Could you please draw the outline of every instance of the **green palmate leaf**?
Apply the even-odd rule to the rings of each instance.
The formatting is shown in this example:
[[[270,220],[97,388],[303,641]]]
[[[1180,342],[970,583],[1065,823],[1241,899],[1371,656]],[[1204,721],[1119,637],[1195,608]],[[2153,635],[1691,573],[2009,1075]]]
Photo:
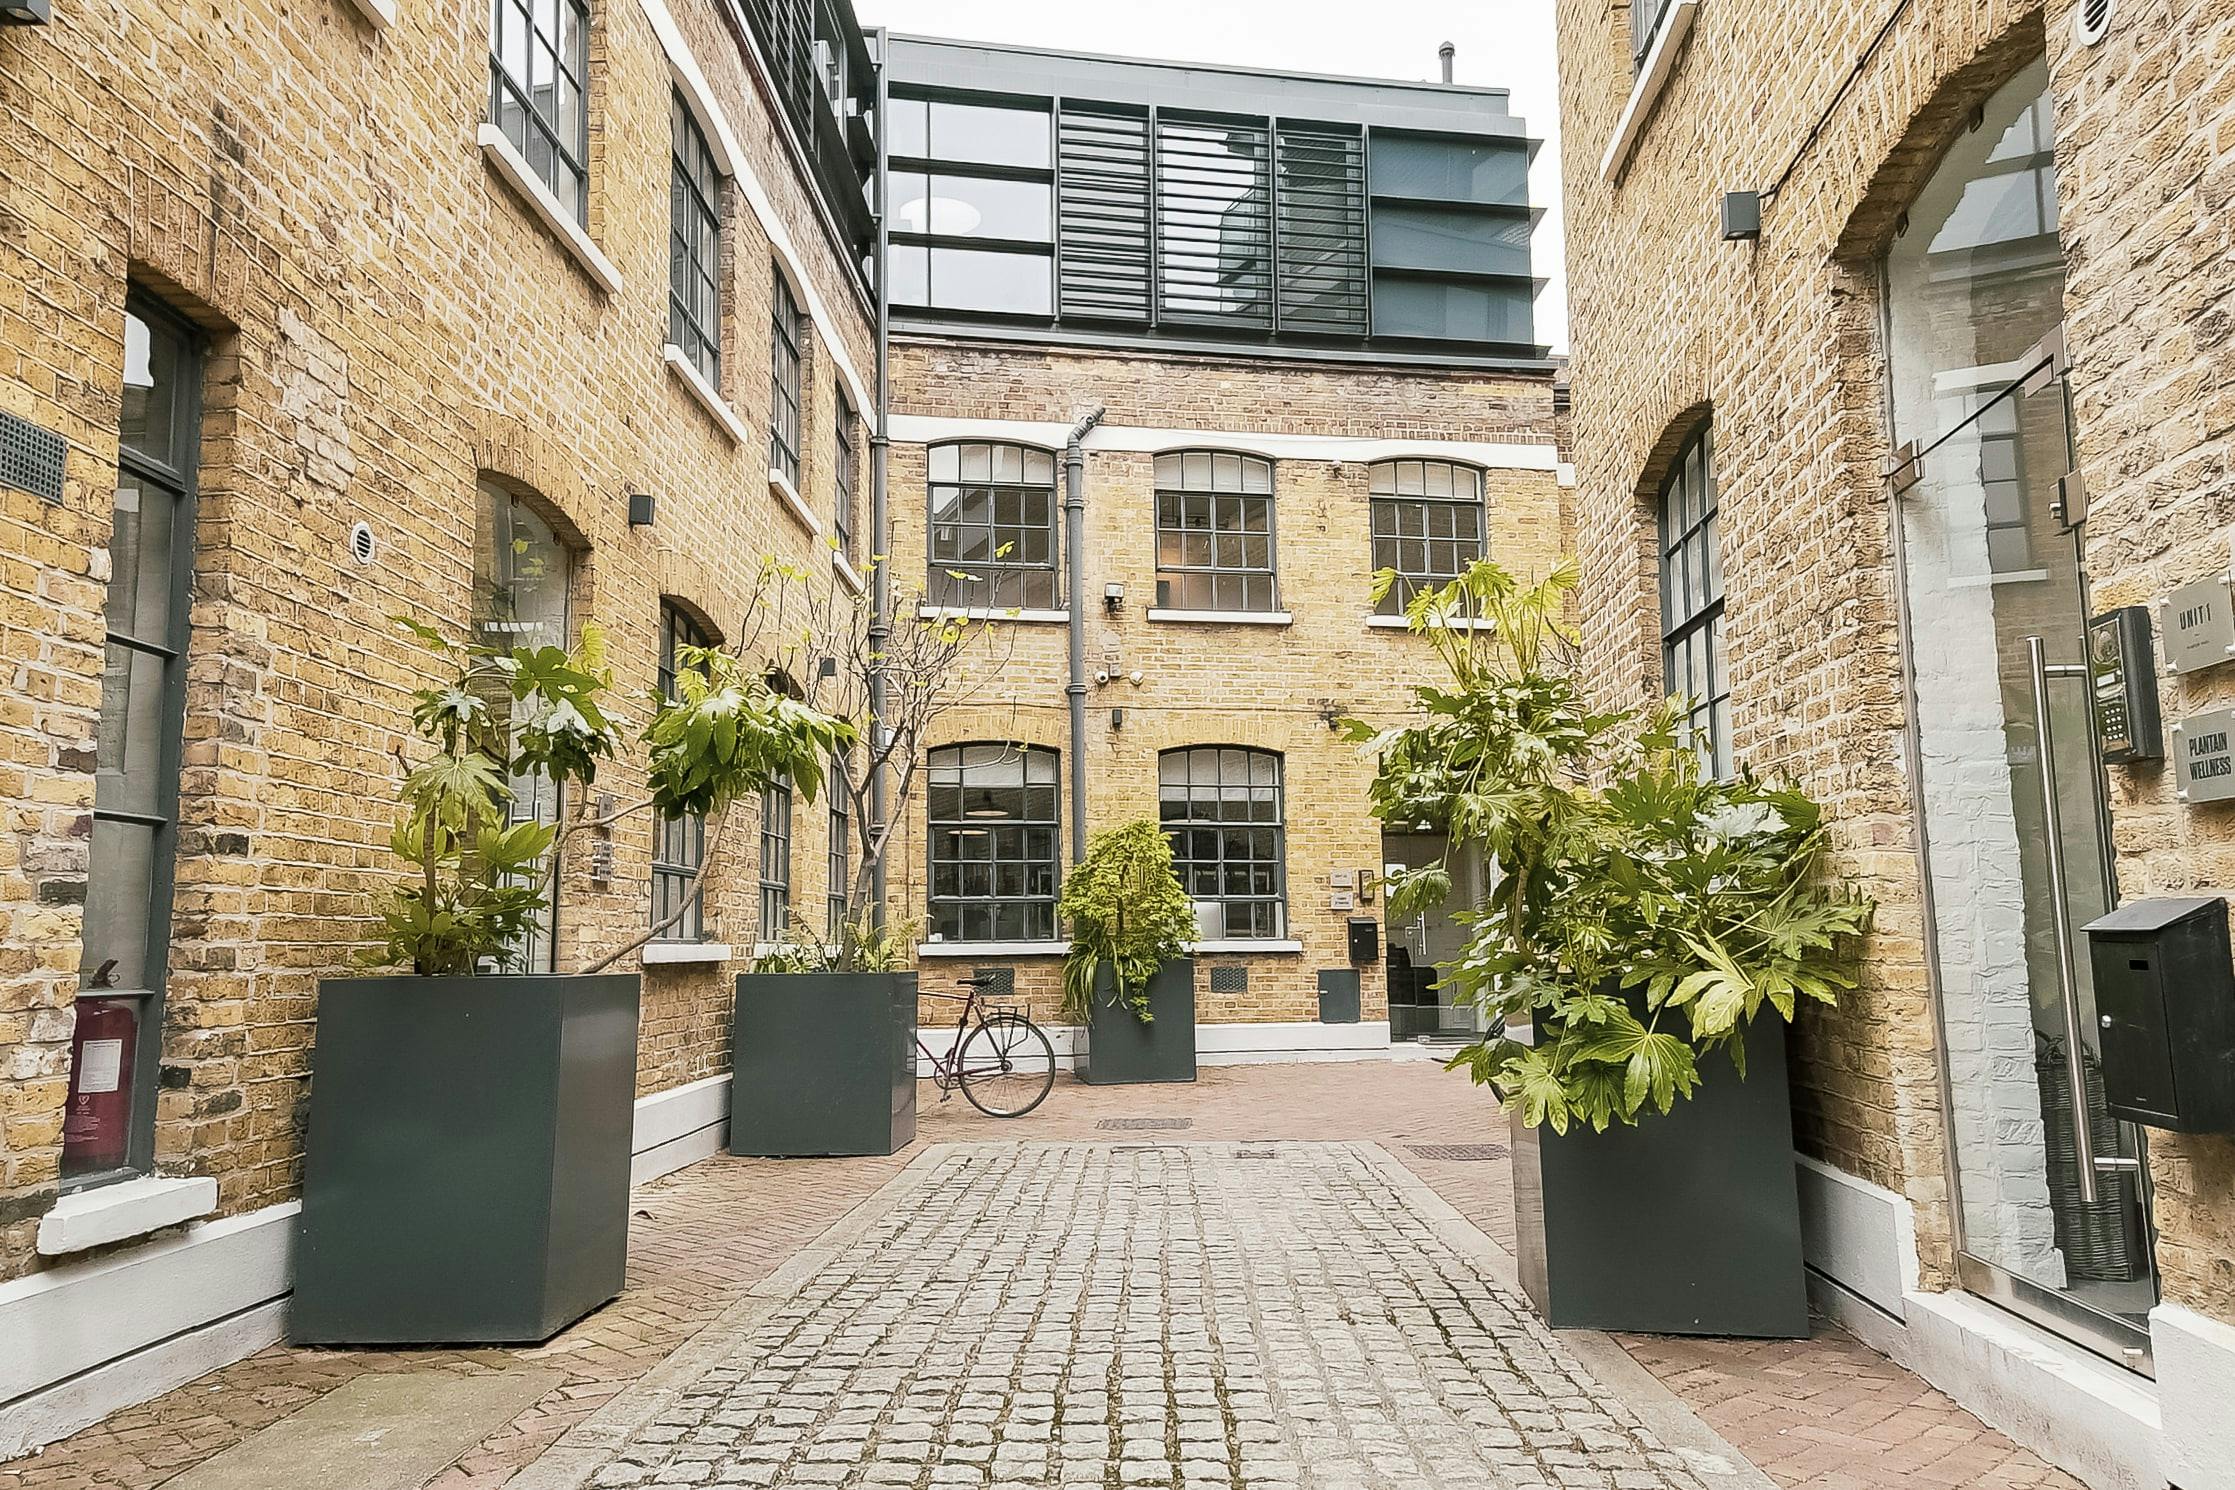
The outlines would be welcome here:
[[[1164,964],[1184,955],[1199,933],[1194,908],[1175,875],[1170,843],[1159,823],[1144,817],[1101,832],[1091,839],[1086,856],[1066,878],[1058,908],[1070,927],[1071,946],[1064,966],[1064,1009],[1066,1018],[1082,1024],[1090,1017],[1097,979],[1105,967],[1112,971],[1113,999],[1128,1006],[1143,1023],[1151,1021],[1147,985]]]

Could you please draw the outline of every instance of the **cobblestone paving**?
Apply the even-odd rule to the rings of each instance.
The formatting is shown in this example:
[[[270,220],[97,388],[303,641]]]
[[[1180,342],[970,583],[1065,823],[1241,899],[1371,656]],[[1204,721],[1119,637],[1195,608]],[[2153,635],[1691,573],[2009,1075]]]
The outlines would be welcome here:
[[[1457,1218],[1423,1215],[1378,1150],[1358,1144],[959,1144],[912,1170],[888,1208],[764,1315],[722,1328],[694,1374],[648,1393],[656,1406],[588,1477],[591,1485],[1127,1487],[1296,1487],[1300,1490],[1702,1490],[1685,1457],[1661,1443],[1482,1269]]]

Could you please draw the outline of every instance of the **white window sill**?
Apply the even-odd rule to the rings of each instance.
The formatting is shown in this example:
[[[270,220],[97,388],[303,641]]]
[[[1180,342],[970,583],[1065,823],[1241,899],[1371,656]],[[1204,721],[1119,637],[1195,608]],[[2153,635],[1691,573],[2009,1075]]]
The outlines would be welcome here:
[[[770,492],[777,497],[789,513],[812,536],[820,537],[821,525],[789,478],[779,471],[772,468],[768,474]]]
[[[748,440],[748,430],[742,421],[681,347],[670,343],[663,346],[663,358],[670,371],[676,374],[693,397],[733,442],[742,445]]]
[[[1170,622],[1200,624],[1278,626],[1290,626],[1294,620],[1287,611],[1263,612],[1247,612],[1192,610],[1152,607],[1147,610],[1147,619],[1153,622]]]
[[[499,128],[483,122],[476,136],[484,156],[598,285],[609,295],[619,292],[621,280],[617,269],[561,204]]]
[[[988,621],[1010,621],[1033,624],[1069,624],[1070,612],[1066,609],[1019,609],[1007,610],[985,607],[923,606],[918,606],[917,617],[924,620],[962,619]]]
[[[1442,629],[1462,631],[1489,631],[1494,629],[1493,623],[1486,619],[1479,618],[1457,617],[1430,622],[1430,629]],[[1373,629],[1404,631],[1410,630],[1410,623],[1405,616],[1386,616],[1377,614],[1367,617],[1365,625]]]
[[[1198,953],[1221,954],[1248,953],[1301,954],[1304,949],[1300,939],[1264,939],[1240,938],[1205,941],[1197,944],[1193,950]]]
[[[853,561],[834,548],[830,552],[830,567],[833,574],[837,575],[840,583],[858,595],[869,589],[869,582],[861,577],[861,571],[855,568]]]
[[[57,1256],[137,1237],[210,1214],[217,1208],[218,1190],[214,1177],[169,1178],[148,1176],[69,1194],[60,1198],[39,1222],[36,1245],[40,1255]]]
[[[1019,941],[968,943],[927,942],[918,944],[917,953],[920,958],[969,958],[992,959],[1020,957],[1066,956],[1071,946],[1065,941]]]
[[[1677,55],[1695,23],[1700,0],[1675,0],[1661,21],[1660,30],[1641,64],[1629,99],[1617,122],[1601,165],[1601,179],[1611,183],[1623,170],[1668,83]]]
[[[718,963],[729,960],[734,954],[731,944],[720,942],[667,942],[653,941],[642,948],[642,963],[647,966]]]
[[[383,31],[393,25],[397,16],[396,0],[355,0],[356,7],[373,26],[377,30]]]

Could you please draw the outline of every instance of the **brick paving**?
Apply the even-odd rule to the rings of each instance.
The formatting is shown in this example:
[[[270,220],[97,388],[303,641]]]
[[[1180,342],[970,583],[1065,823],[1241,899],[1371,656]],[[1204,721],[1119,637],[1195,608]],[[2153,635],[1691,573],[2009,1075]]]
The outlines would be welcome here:
[[[890,1159],[777,1161],[716,1158],[641,1188],[635,1195],[628,1288],[619,1300],[542,1346],[525,1349],[334,1351],[274,1347],[126,1411],[0,1470],[0,1490],[150,1490],[362,1373],[403,1370],[492,1371],[528,1361],[563,1372],[561,1387],[430,1483],[434,1490],[491,1490],[660,1362],[909,1163],[916,1149]],[[1907,1374],[1827,1325],[1813,1341],[1765,1346],[1751,1342],[1630,1340],[1630,1352],[1738,1449],[1790,1490],[1911,1490],[1919,1484],[2078,1490],[2076,1485]],[[1190,1140],[1369,1140],[1380,1144],[1490,1237],[1509,1244],[1513,1227],[1505,1163],[1429,1158],[1414,1148],[1503,1143],[1503,1122],[1483,1094],[1425,1062],[1209,1068],[1192,1087],[1107,1088],[1063,1082],[1038,1113],[1004,1124],[925,1090],[919,1142],[1080,1139],[1111,1144],[1169,1137]],[[1188,1118],[1190,1127],[1160,1135],[1100,1130],[1100,1121],[1125,1117]]]

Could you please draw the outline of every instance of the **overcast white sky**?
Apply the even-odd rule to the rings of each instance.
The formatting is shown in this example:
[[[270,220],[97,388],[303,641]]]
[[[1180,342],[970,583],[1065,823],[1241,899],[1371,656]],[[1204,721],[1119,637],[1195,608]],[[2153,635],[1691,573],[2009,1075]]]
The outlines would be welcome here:
[[[1549,211],[1534,240],[1535,272],[1551,281],[1537,301],[1538,335],[1557,351],[1567,350],[1564,251],[1560,215],[1553,12],[1554,0],[1307,0],[1120,0],[1099,4],[1062,4],[1049,0],[855,0],[863,24],[904,32],[1167,59],[1327,73],[1425,80],[1438,76],[1437,47],[1447,39],[1457,45],[1456,81],[1510,89],[1513,109],[1545,143],[1532,176],[1532,198]]]

